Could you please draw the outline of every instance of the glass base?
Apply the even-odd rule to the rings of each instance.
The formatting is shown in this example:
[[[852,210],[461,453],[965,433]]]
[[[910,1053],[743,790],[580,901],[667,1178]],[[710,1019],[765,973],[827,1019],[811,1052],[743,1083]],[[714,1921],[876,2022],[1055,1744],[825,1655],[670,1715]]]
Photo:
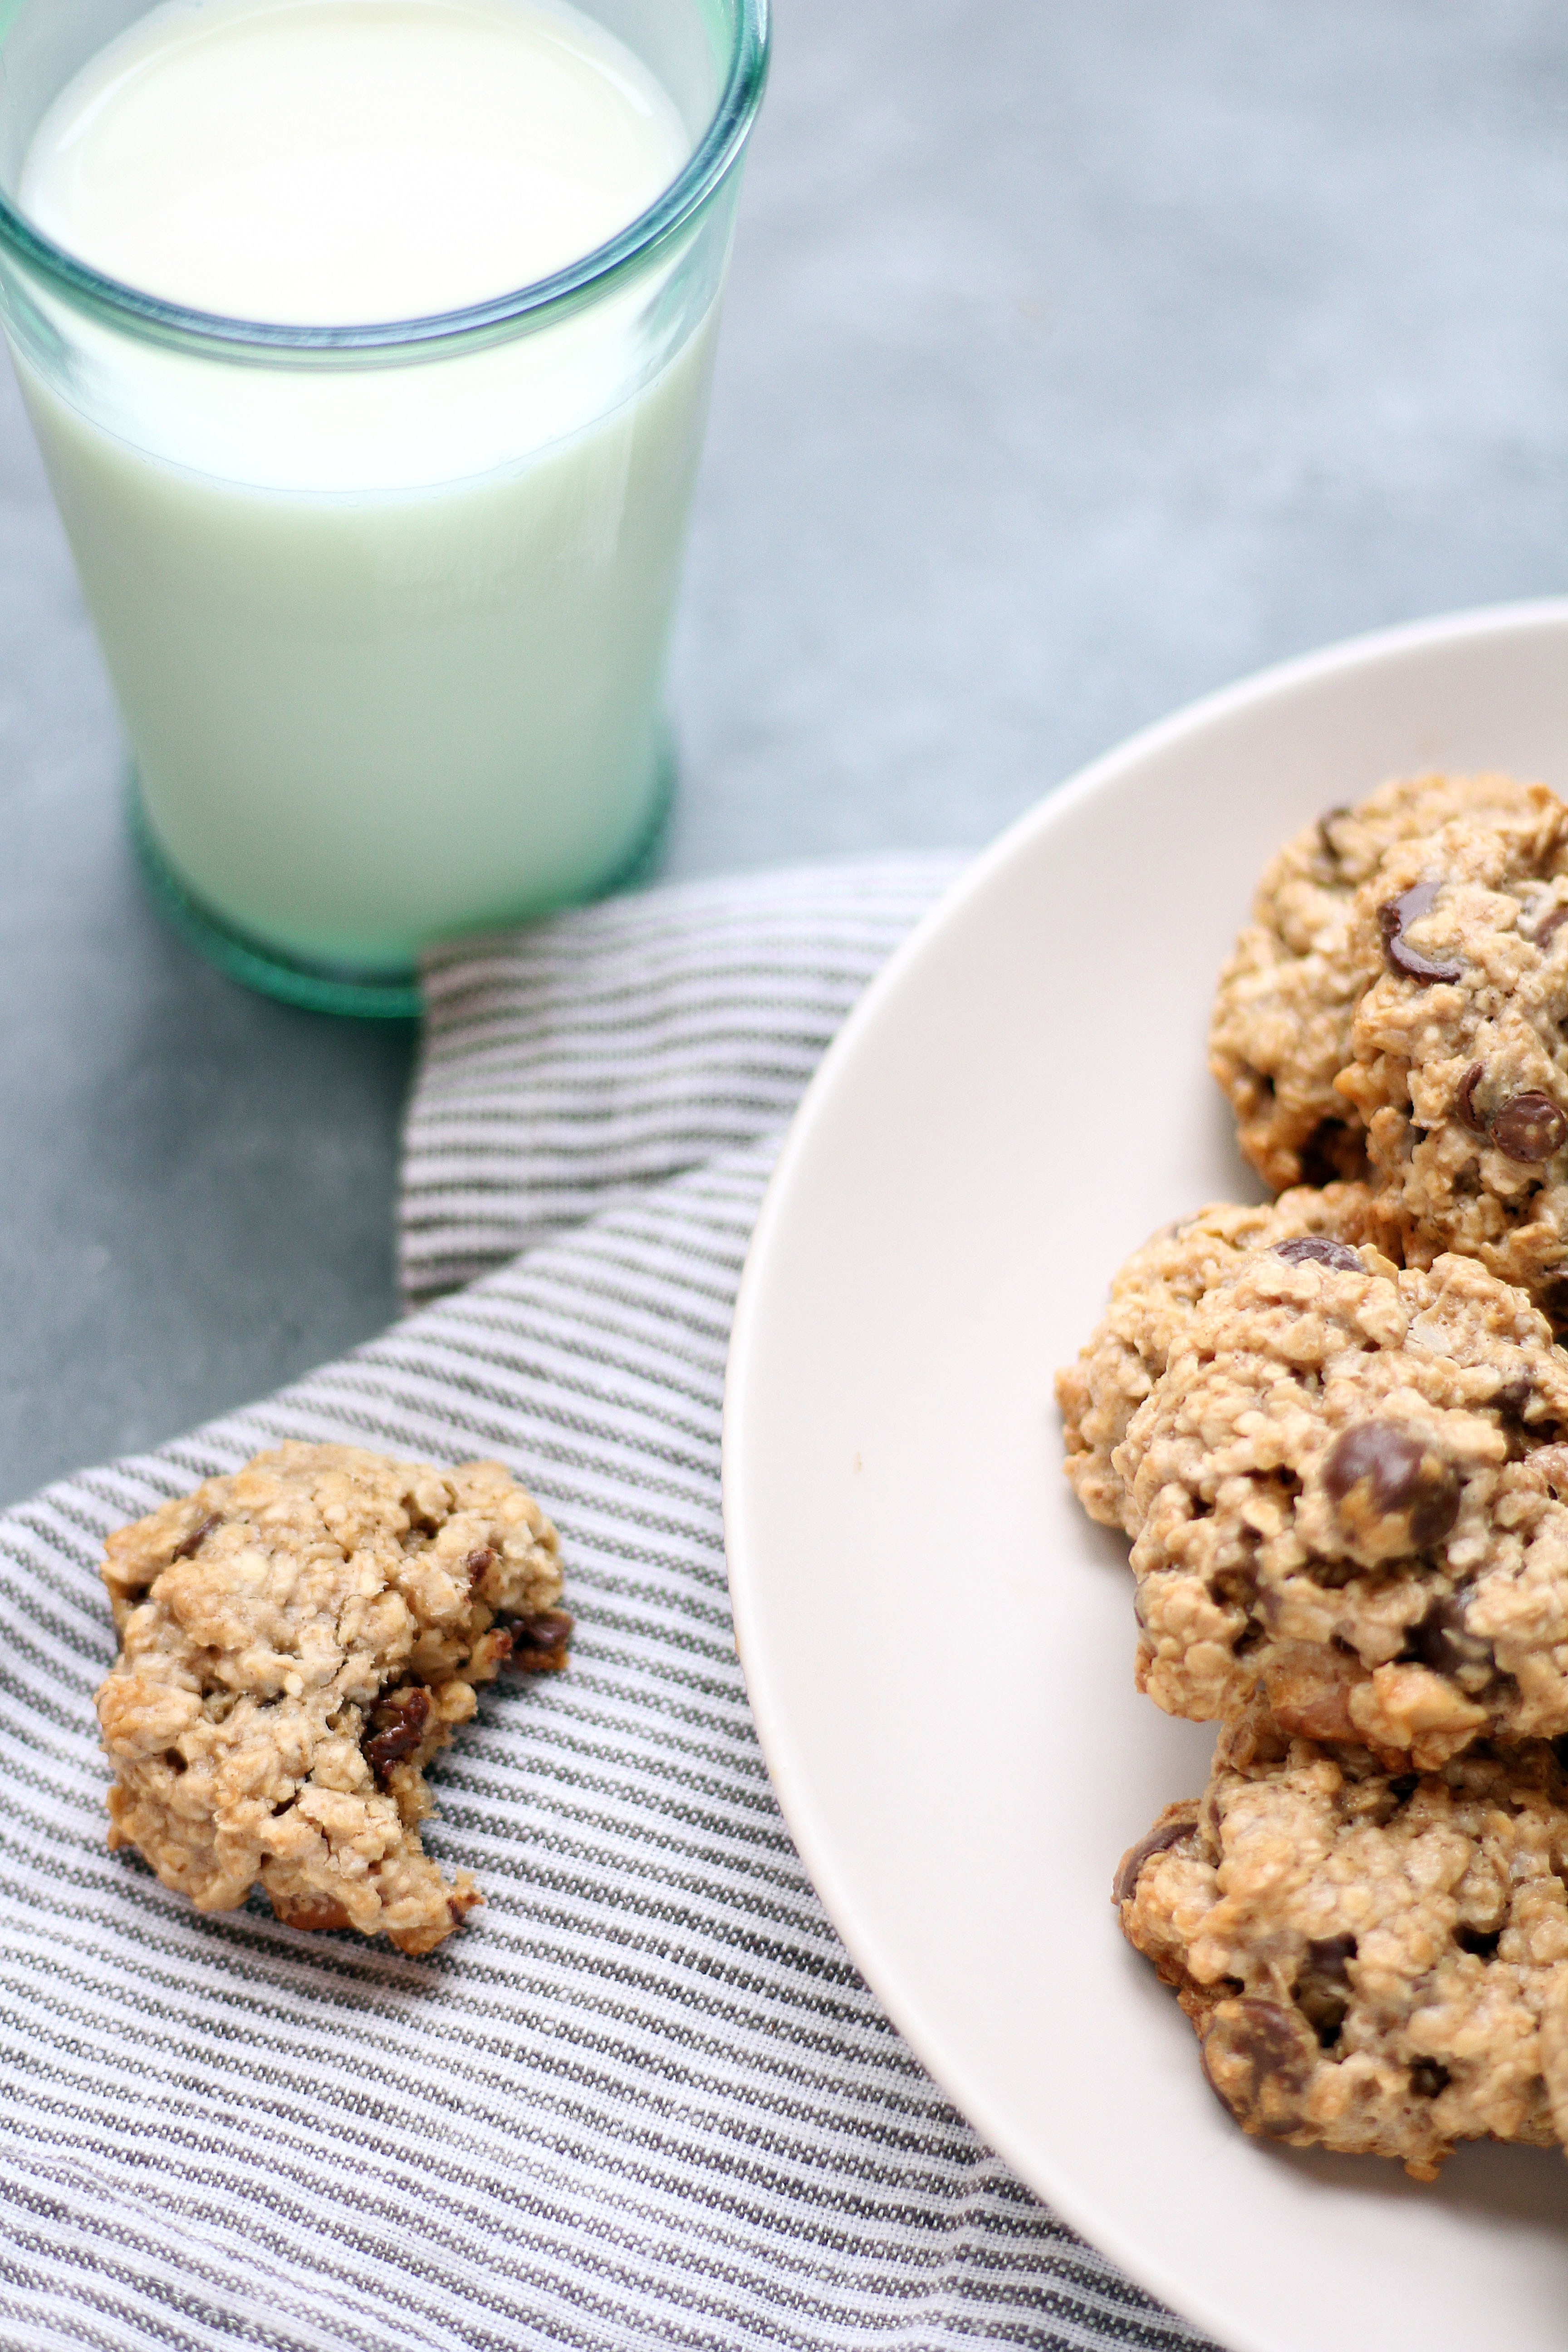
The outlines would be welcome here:
[[[316,961],[289,954],[238,929],[195,898],[164,853],[146,813],[137,775],[132,768],[128,798],[129,828],[142,874],[159,909],[180,937],[227,976],[260,992],[309,1011],[361,1018],[416,1019],[423,1015],[423,994],[416,968],[367,969]],[[674,795],[676,771],[673,740],[667,730],[661,740],[655,800],[650,822],[629,858],[592,896],[642,887],[652,879],[658,865]]]
[[[160,911],[182,938],[226,975],[259,992],[310,1011],[370,1018],[415,1019],[422,1013],[424,1002],[416,968],[371,972],[293,958],[233,926],[195,899],[166,856],[147,817],[137,776],[132,770],[128,802],[129,827],[141,870]]]

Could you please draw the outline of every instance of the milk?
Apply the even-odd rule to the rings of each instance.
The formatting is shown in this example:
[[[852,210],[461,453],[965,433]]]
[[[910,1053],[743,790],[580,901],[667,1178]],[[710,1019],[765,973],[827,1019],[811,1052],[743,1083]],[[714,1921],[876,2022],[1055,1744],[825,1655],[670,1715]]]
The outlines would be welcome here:
[[[133,746],[146,812],[161,846],[195,897],[233,927],[291,955],[363,967],[400,967],[432,940],[584,893],[635,849],[658,793],[660,682],[706,399],[728,215],[710,216],[578,309],[557,306],[536,330],[400,341],[391,353],[298,350],[277,361],[127,335],[97,317],[71,316],[69,359],[15,300],[7,322],[30,410]],[[624,229],[679,173],[692,139],[672,100],[630,49],[559,0],[165,0],[89,61],[42,117],[27,155],[19,202],[38,228],[104,275],[191,309],[309,330],[430,317],[546,278]]]
[[[519,0],[164,0],[78,73],[37,128],[17,194],[34,226],[106,275],[195,310],[283,323],[342,324],[407,319],[463,307],[540,279],[604,243],[647,207],[681,168],[691,142],[670,99],[627,48],[577,10]]]

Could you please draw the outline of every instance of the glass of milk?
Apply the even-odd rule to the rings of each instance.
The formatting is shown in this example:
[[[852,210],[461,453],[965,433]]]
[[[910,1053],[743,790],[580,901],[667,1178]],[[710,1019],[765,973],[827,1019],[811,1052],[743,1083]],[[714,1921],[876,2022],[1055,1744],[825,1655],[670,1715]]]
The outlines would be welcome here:
[[[630,867],[658,826],[670,779],[661,684],[702,427],[742,151],[766,73],[765,0],[6,0],[0,6],[0,315],[134,752],[138,839],[168,906],[228,970],[298,1002],[334,1010],[407,1012],[426,946],[596,893]]]

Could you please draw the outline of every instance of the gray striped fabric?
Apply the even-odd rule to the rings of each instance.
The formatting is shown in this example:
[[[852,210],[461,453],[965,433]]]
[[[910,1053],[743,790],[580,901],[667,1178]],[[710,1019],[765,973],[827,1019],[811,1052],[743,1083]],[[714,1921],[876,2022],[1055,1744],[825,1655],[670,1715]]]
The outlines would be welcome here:
[[[278,1398],[153,1454],[70,1479],[0,1520],[5,1602],[0,2173],[0,2340],[7,2347],[825,2347],[910,2352],[983,2340],[1041,2347],[1178,2346],[1195,2342],[1061,2228],[978,2142],[904,2050],[844,1954],[791,1850],[753,1739],[729,1629],[719,1505],[720,1407],[730,1307],[782,1118],[836,1019],[946,869],[911,862],[655,895],[446,962],[436,975],[429,1055],[410,1125],[408,1268],[421,1289],[534,1237],[508,1265]],[[489,1906],[429,1958],[279,1927],[264,1904],[205,1917],[102,1841],[105,1781],[89,1701],[114,1648],[95,1567],[110,1528],[285,1435],[354,1442],[443,1461],[497,1455],[533,1487],[562,1528],[579,1638],[566,1675],[495,1687],[437,1771],[433,1850],[479,1875]]]
[[[458,1286],[542,1239],[787,1122],[829,1037],[893,947],[963,866],[957,856],[929,854],[689,884],[566,914],[522,932],[468,943],[427,966],[426,1050],[405,1133],[401,1238],[404,1288],[413,1301]]]

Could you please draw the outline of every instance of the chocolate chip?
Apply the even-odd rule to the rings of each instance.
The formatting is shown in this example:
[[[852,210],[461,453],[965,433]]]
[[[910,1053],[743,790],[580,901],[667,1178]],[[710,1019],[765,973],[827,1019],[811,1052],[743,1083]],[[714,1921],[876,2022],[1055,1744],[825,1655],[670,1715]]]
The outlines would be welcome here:
[[[386,1775],[392,1765],[418,1746],[430,1713],[432,1695],[423,1686],[412,1685],[392,1691],[374,1706],[371,1715],[371,1734],[362,1741],[363,1751],[379,1780]]]
[[[1456,1095],[1455,1107],[1458,1117],[1465,1127],[1478,1135],[1485,1135],[1487,1131],[1486,1120],[1474,1106],[1474,1091],[1477,1084],[1482,1076],[1484,1066],[1479,1062],[1470,1066],[1460,1083]]]
[[[510,1622],[505,1629],[511,1640],[511,1663],[525,1673],[560,1669],[567,1664],[568,1647],[574,1628],[574,1619],[564,1611],[551,1609]]]
[[[1347,1963],[1357,1955],[1357,1939],[1353,1934],[1344,1933],[1309,1941],[1304,1966],[1292,1990],[1295,2001],[1314,2030],[1321,2046],[1330,2048],[1338,2040],[1352,1996]]]
[[[1456,1093],[1454,1108],[1458,1118],[1471,1132],[1489,1137],[1504,1154],[1521,1164],[1535,1165],[1552,1158],[1568,1138],[1568,1118],[1549,1096],[1533,1089],[1512,1097],[1489,1118],[1477,1108],[1474,1091],[1484,1074],[1483,1064],[1476,1063],[1467,1071]]]
[[[187,1761],[177,1748],[171,1747],[164,1751],[163,1760],[173,1773],[177,1776],[184,1774],[187,1769]]]
[[[199,1523],[174,1550],[172,1556],[174,1559],[193,1558],[208,1535],[221,1524],[221,1516],[215,1514],[209,1516]]]
[[[1534,944],[1543,951],[1564,922],[1568,920],[1568,903],[1558,902],[1552,907],[1541,920],[1531,935]]]
[[[478,1586],[497,1557],[492,1549],[487,1547],[469,1551],[465,1565],[470,1590]]]
[[[1494,1113],[1488,1126],[1491,1139],[1507,1157],[1521,1164],[1535,1165],[1552,1159],[1568,1138],[1568,1118],[1554,1102],[1543,1093],[1531,1089],[1513,1097]]]
[[[1430,1602],[1423,1617],[1407,1636],[1403,1655],[1407,1662],[1421,1664],[1432,1671],[1451,1677],[1467,1669],[1484,1668],[1489,1675],[1495,1668],[1495,1654],[1489,1642],[1467,1631],[1465,1602],[1460,1594],[1439,1595]]]
[[[1143,1865],[1157,1853],[1167,1851],[1196,1833],[1196,1821],[1189,1811],[1186,1817],[1160,1823],[1124,1854],[1115,1874],[1112,1899],[1118,1906],[1132,1899]]]
[[[1420,2058],[1412,2064],[1409,2076],[1411,2090],[1415,2095],[1426,2098],[1436,2098],[1450,2081],[1450,2071],[1433,2058]]]
[[[1559,1271],[1546,1277],[1536,1287],[1533,1294],[1537,1306],[1558,1332],[1568,1331],[1568,1273]]]
[[[1459,964],[1436,962],[1409,945],[1404,938],[1405,929],[1430,911],[1441,886],[1436,881],[1420,882],[1378,908],[1377,917],[1389,968],[1423,984],[1457,982],[1463,976]]]
[[[1451,1530],[1459,1511],[1459,1483],[1452,1468],[1412,1434],[1388,1423],[1375,1420],[1352,1425],[1332,1445],[1323,1469],[1324,1485],[1331,1499],[1342,1507],[1355,1498],[1360,1511],[1369,1509],[1377,1518],[1408,1511],[1412,1548],[1422,1549],[1436,1544]]]
[[[1490,1402],[1493,1409],[1509,1419],[1522,1420],[1529,1404],[1538,1392],[1533,1380],[1527,1374],[1519,1374],[1500,1383]]]
[[[1455,1929],[1454,1941],[1467,1953],[1489,1958],[1494,1956],[1500,1940],[1501,1929],[1484,1931],[1462,1924]]]
[[[1336,1270],[1363,1272],[1362,1261],[1356,1252],[1345,1244],[1326,1236],[1308,1235],[1284,1241],[1272,1245],[1272,1253],[1290,1264],[1311,1263],[1320,1264]]]
[[[1223,2002],[1215,2012],[1200,2048],[1205,2072],[1222,2101],[1246,2126],[1271,2137],[1286,2137],[1300,2126],[1300,2102],[1315,2063],[1315,2043],[1300,2016],[1275,2001],[1255,1995]]]

